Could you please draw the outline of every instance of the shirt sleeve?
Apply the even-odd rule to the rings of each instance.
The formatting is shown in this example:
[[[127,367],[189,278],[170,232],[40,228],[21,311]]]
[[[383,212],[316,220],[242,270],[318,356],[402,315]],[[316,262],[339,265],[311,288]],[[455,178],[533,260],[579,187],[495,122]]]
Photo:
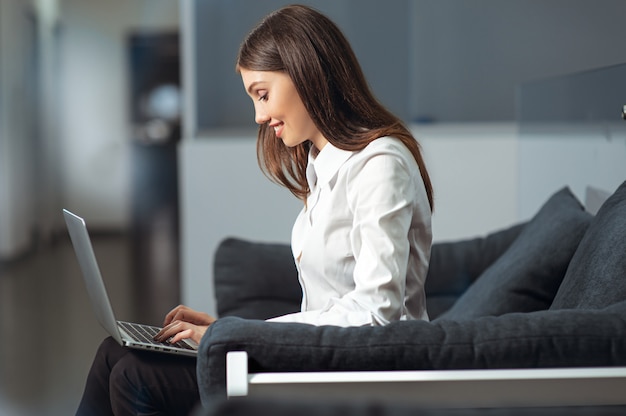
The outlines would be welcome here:
[[[415,180],[422,180],[416,164],[408,166],[406,160],[396,154],[383,152],[374,154],[350,168],[346,188],[347,202],[353,215],[353,223],[349,238],[355,260],[353,273],[354,289],[342,296],[329,299],[325,308],[295,313],[271,319],[274,322],[296,322],[320,325],[355,326],[370,325],[383,325],[403,318],[404,300],[406,293],[406,278],[411,244],[409,240],[410,229],[414,220],[414,213],[417,196]]]

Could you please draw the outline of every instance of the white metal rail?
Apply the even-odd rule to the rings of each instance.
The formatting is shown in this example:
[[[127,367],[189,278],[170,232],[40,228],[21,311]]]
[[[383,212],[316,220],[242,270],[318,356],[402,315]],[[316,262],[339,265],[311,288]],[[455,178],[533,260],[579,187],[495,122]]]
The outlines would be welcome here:
[[[329,372],[264,373],[248,374],[248,357],[246,352],[230,352],[227,356],[227,393],[229,397],[240,396],[251,396],[312,399],[370,400],[442,407],[501,407],[626,405],[626,367],[477,370]]]

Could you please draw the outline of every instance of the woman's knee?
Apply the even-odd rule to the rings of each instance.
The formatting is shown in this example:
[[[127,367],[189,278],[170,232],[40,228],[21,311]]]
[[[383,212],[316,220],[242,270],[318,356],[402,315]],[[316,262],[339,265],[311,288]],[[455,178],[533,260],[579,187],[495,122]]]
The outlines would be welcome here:
[[[130,352],[117,362],[111,370],[109,381],[109,392],[111,405],[115,414],[132,414],[138,411],[138,407],[143,403],[149,403],[150,399],[141,397],[146,393],[145,388],[145,372],[141,363],[134,353]]]
[[[114,389],[127,389],[143,385],[142,374],[142,369],[141,360],[138,360],[135,354],[130,352],[116,362],[111,369],[110,380],[110,388],[112,393]]]
[[[112,337],[106,337],[101,343],[97,350],[96,357],[102,359],[109,364],[110,367],[114,366],[116,362],[122,358],[127,352],[127,349],[118,344]]]
[[[177,357],[143,351],[129,353],[120,360],[112,370],[109,384],[111,403],[114,410],[122,414],[130,410],[158,414],[177,414],[180,409],[182,414],[187,414],[199,398],[197,391],[197,383],[195,377],[195,360],[190,360],[184,357]]]

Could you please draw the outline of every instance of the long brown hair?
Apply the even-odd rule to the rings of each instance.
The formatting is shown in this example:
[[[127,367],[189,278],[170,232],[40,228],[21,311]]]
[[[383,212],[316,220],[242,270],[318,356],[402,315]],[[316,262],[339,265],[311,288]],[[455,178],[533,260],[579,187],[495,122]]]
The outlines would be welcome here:
[[[412,153],[419,167],[426,189],[431,210],[433,206],[433,194],[432,185],[418,143],[401,120],[386,109],[372,94],[354,52],[340,29],[328,18],[310,7],[299,5],[291,5],[278,10],[265,17],[249,34],[242,43],[237,57],[236,68],[258,71],[283,71],[290,76],[303,103],[315,125],[325,138],[335,147],[350,151],[361,150],[378,137],[391,136],[401,140]],[[286,146],[276,138],[274,130],[265,123],[259,127],[257,149],[259,164],[265,173],[273,180],[286,187],[300,199],[305,200],[309,190],[305,172],[311,143],[307,141],[292,148]]]

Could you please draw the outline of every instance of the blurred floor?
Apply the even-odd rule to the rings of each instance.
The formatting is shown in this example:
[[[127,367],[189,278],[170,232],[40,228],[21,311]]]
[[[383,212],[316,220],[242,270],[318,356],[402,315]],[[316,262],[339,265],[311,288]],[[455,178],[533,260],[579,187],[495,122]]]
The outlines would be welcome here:
[[[85,379],[97,347],[106,334],[96,320],[89,302],[75,256],[68,238],[64,238],[54,244],[18,260],[0,266],[0,327],[2,338],[0,345],[0,415],[73,415],[81,396]],[[110,235],[104,234],[93,238],[94,249],[117,318],[134,320],[137,314],[150,299],[140,296],[133,295],[132,265],[130,261],[130,238],[121,234]],[[162,310],[168,310],[174,305],[162,305]]]

